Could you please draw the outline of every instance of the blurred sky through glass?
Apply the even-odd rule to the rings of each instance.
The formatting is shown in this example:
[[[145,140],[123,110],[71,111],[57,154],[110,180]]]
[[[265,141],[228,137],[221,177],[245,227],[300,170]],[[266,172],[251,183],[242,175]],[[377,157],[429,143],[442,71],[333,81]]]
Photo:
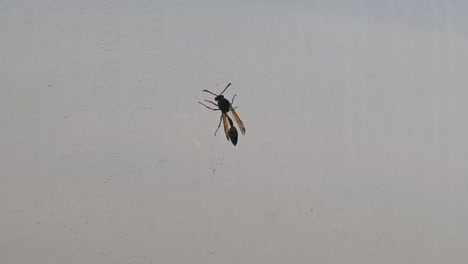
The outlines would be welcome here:
[[[468,74],[468,3],[464,1],[225,1],[4,1],[0,2],[0,121],[0,255],[3,263],[370,263],[465,263],[468,258],[468,162],[468,118]],[[213,137],[220,116],[197,103],[214,97],[201,90],[220,92],[231,81],[232,85],[224,94],[230,100],[236,93],[235,106],[247,129],[235,148],[221,133]]]

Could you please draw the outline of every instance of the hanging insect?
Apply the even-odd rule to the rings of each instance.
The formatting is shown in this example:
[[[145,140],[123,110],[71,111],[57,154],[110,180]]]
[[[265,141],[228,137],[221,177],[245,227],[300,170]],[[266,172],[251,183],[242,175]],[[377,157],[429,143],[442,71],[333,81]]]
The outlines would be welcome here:
[[[211,92],[207,90],[203,90],[203,92],[207,92],[215,96],[215,100],[217,103],[207,100],[203,100],[210,103],[218,107],[218,109],[212,108],[200,102],[199,103],[211,110],[216,111],[220,111],[222,112],[219,123],[218,127],[215,132],[215,136],[221,125],[221,122],[223,122],[225,134],[228,141],[230,140],[235,146],[237,143],[238,137],[238,133],[236,128],[234,125],[232,119],[226,114],[230,111],[234,117],[235,120],[243,136],[246,132],[245,128],[243,123],[237,114],[232,104],[236,95],[235,94],[233,98],[230,102],[222,95],[227,89],[231,84],[230,82],[223,91],[218,95]]]

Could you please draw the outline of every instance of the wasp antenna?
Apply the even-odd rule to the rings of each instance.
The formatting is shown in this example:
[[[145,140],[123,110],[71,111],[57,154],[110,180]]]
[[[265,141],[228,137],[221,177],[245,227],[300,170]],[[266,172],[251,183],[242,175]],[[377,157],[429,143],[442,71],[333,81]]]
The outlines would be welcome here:
[[[226,87],[220,94],[221,96],[227,88],[232,84],[230,82]]]
[[[203,92],[207,92],[215,96],[219,96],[218,95],[211,92],[207,90],[203,90]]]

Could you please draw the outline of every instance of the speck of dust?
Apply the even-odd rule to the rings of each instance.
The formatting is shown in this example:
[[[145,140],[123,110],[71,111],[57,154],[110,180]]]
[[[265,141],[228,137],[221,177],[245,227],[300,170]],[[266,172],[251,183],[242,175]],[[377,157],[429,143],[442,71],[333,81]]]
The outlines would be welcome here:
[[[200,143],[197,138],[193,137],[193,142],[195,146],[196,146],[199,151],[203,150],[202,149],[202,147]]]

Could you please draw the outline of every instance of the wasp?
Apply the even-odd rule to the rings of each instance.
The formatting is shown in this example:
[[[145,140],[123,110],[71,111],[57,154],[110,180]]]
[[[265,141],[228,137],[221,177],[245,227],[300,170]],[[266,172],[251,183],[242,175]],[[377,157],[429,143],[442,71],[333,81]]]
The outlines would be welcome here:
[[[227,140],[232,142],[234,146],[237,144],[238,138],[238,133],[236,128],[233,123],[232,119],[228,116],[227,112],[231,112],[242,134],[245,135],[246,131],[243,123],[236,112],[232,104],[236,95],[232,98],[231,102],[222,95],[228,88],[231,84],[230,82],[223,91],[218,95],[214,93],[207,90],[202,90],[215,96],[215,100],[217,103],[207,100],[203,100],[212,104],[219,108],[217,109],[213,108],[206,105],[200,102],[198,102],[210,110],[217,111],[221,111],[221,115],[218,127],[215,132],[215,136],[221,125],[221,122],[223,122],[225,132]]]

